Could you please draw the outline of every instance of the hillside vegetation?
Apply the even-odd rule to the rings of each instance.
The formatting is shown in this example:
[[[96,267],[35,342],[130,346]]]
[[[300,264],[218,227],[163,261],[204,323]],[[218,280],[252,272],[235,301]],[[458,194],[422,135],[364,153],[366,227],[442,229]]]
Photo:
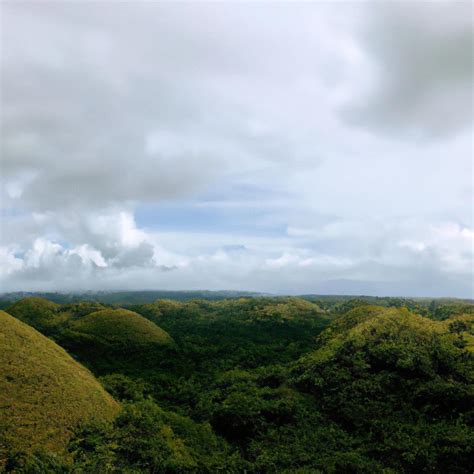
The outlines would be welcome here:
[[[361,298],[271,298],[255,297],[213,301],[200,299],[187,302],[166,300],[135,304],[133,298],[125,309],[90,301],[55,306],[50,315],[55,325],[44,324],[44,331],[93,372],[107,390],[124,408],[111,423],[86,423],[77,428],[68,445],[69,456],[51,459],[49,445],[40,442],[42,450],[9,465],[15,472],[162,473],[205,472],[256,473],[472,473],[474,466],[474,316],[470,302],[407,300],[400,298],[377,299],[369,304]],[[44,300],[38,303],[38,314],[44,314]],[[30,304],[30,319],[35,322],[34,305]],[[35,340],[28,340],[27,346],[36,346]]]
[[[88,314],[73,321],[68,326],[69,329],[81,335],[89,336],[91,343],[108,346],[117,346],[118,349],[127,348],[135,348],[151,344],[164,345],[172,344],[172,339],[166,332],[150,321],[135,312],[124,309],[104,309],[99,311]]]
[[[28,297],[16,302],[7,309],[8,313],[29,325],[42,332],[47,333],[54,331],[54,328],[66,320],[67,315],[63,313],[59,313],[59,305],[43,298],[37,297]]]
[[[28,451],[32,452],[38,448],[57,453],[64,451],[74,429],[81,423],[89,421],[111,421],[119,410],[119,405],[102,387],[90,372],[74,360],[60,347],[34,329],[8,314],[0,311],[0,454],[0,461],[5,458],[7,452]]]
[[[297,387],[316,398],[321,412],[356,437],[362,449],[369,457],[377,459],[399,471],[428,470],[435,472],[460,472],[472,462],[474,407],[474,359],[472,355],[472,332],[473,316],[457,317],[450,323],[432,321],[402,309],[385,309],[373,307],[360,307],[339,318],[330,329],[321,335],[319,348],[300,359],[292,370],[290,378]]]

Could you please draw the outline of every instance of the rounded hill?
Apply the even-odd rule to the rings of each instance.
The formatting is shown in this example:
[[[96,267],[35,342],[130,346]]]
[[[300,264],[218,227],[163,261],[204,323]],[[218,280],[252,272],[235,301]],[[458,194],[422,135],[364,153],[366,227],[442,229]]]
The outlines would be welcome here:
[[[67,318],[67,315],[59,313],[60,306],[53,302],[43,298],[37,297],[27,297],[16,302],[6,310],[9,314],[42,332],[48,333]]]
[[[112,420],[119,411],[119,405],[103,388],[90,372],[71,357],[66,351],[31,327],[3,311],[0,311],[0,365],[1,369],[0,384],[0,450],[12,453],[16,451],[31,451],[39,449],[60,453],[64,450],[75,427],[81,423],[94,420],[101,421]]]
[[[299,386],[319,397],[324,405],[348,423],[362,422],[361,417],[384,416],[381,410],[394,411],[385,405],[389,392],[391,402],[426,406],[426,414],[431,410],[436,417],[446,409],[462,411],[473,404],[469,401],[474,381],[474,359],[472,349],[472,319],[464,316],[448,321],[434,321],[410,312],[404,308],[388,308],[365,306],[350,311],[333,322],[319,337],[319,348],[313,352],[303,356],[293,368],[294,379]]]
[[[399,368],[407,364],[414,370],[419,370],[424,366],[420,363],[425,361],[429,365],[434,364],[434,349],[444,336],[449,338],[445,324],[414,314],[403,308],[387,308],[368,305],[358,307],[337,318],[319,337],[320,348],[314,352],[302,358],[300,364],[308,368],[313,368],[342,359],[350,353],[356,354],[359,359],[364,358],[371,367]]]
[[[88,338],[93,342],[110,346],[118,346],[126,348],[130,348],[151,345],[168,345],[174,342],[167,332],[162,329],[152,322],[135,312],[123,309],[105,309],[103,310],[94,312],[76,320],[71,322],[70,329],[75,332]]]

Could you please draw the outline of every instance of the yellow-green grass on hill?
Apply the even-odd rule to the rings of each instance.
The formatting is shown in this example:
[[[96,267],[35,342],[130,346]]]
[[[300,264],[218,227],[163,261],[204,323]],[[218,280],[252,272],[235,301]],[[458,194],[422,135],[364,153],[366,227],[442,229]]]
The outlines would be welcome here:
[[[410,312],[405,308],[388,308],[369,305],[358,307],[344,314],[334,321],[332,325],[319,336],[320,348],[312,353],[305,356],[299,362],[309,367],[314,364],[324,364],[333,360],[348,347],[359,355],[368,351],[380,354],[384,351],[396,360],[396,365],[413,367],[430,357],[434,347],[439,347],[452,352],[453,357],[462,357],[463,352],[474,352],[473,337],[474,316],[470,315],[455,316],[444,321],[435,321]]]
[[[74,429],[80,423],[94,420],[101,421],[108,421],[113,419],[120,409],[119,405],[103,388],[90,372],[71,357],[66,351],[31,327],[0,310],[0,470],[3,455],[8,452],[42,450],[59,453],[63,452]]]
[[[47,334],[53,329],[64,322],[68,317],[69,315],[65,313],[60,313],[60,306],[53,302],[43,298],[37,297],[27,297],[16,302],[6,310],[9,314],[31,326],[38,330]]]
[[[118,346],[131,349],[135,347],[140,347],[150,345],[169,345],[174,343],[169,334],[152,322],[135,312],[124,309],[105,309],[87,315],[76,320],[70,322],[69,327],[72,331],[81,335],[92,338],[95,343],[100,343],[111,346]]]
[[[255,320],[260,321],[269,321],[275,323],[280,323],[298,320],[313,320],[316,318],[325,318],[325,312],[315,303],[300,298],[290,297],[282,301],[277,301],[272,304],[269,304],[257,309],[252,313]]]

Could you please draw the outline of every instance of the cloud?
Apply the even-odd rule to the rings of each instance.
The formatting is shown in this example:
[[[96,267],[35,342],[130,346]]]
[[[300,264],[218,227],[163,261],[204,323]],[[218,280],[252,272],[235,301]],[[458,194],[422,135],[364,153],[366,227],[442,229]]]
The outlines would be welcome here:
[[[15,290],[21,284],[23,290],[80,290],[126,288],[135,289],[152,288],[173,289],[177,288],[198,289],[251,289],[257,291],[291,293],[363,293],[418,296],[466,296],[473,290],[470,281],[474,262],[470,248],[474,231],[446,221],[434,226],[423,222],[400,223],[386,220],[383,224],[364,220],[343,225],[327,224],[319,228],[291,229],[290,236],[277,239],[250,235],[167,233],[141,231],[134,236],[137,230],[131,217],[118,214],[98,217],[110,224],[108,238],[96,239],[96,246],[82,244],[72,247],[42,238],[35,239],[29,250],[19,255],[14,248],[4,247],[0,253],[5,290]]]
[[[418,139],[422,138],[445,137],[472,125],[473,97],[473,7],[471,2],[449,1],[445,2],[398,2],[377,4],[369,3],[372,13],[362,38],[362,47],[368,59],[372,61],[372,76],[368,77],[366,90],[359,99],[353,99],[352,104],[345,107],[343,115],[351,123],[372,128],[376,131]]]
[[[160,3],[7,2],[2,6],[1,105],[1,213],[0,251],[3,290],[60,289],[169,288],[247,289],[274,292],[360,291],[417,294],[471,294],[472,251],[467,243],[472,231],[472,150],[469,63],[471,18],[458,3],[332,5],[325,3],[278,4]]]
[[[153,4],[116,5],[90,4],[87,13],[81,5],[41,4],[4,5],[2,41],[6,47],[2,59],[2,171],[8,202],[41,211],[59,208],[109,206],[122,201],[153,201],[189,195],[234,169],[252,170],[257,163],[273,162],[309,153],[299,144],[305,140],[304,133],[284,133],[287,117],[282,108],[288,86],[286,80],[294,81],[299,73],[283,66],[286,59],[307,73],[312,72],[298,51],[299,42],[278,11],[273,18],[275,31],[271,27],[262,37],[260,29],[264,16],[262,11],[248,24],[245,37],[238,28],[254,14],[246,7],[236,7],[237,18],[233,19],[220,7]],[[292,23],[303,21],[302,13],[295,11]],[[281,49],[282,58],[275,54],[273,48],[290,42]],[[209,13],[215,15],[212,26],[206,19]],[[252,42],[260,42],[259,48],[252,48]],[[239,72],[248,68],[248,78]]]

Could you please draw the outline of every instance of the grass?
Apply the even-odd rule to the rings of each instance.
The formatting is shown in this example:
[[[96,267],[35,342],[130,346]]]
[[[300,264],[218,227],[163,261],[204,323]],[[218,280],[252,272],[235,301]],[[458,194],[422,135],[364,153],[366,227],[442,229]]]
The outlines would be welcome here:
[[[48,300],[38,297],[27,297],[15,303],[6,309],[7,313],[33,327],[43,333],[49,334],[54,328],[61,324],[67,319],[69,315],[65,313],[60,313],[60,306],[57,304]]]
[[[106,345],[117,345],[124,346],[128,348],[153,344],[162,345],[172,345],[173,341],[169,334],[152,322],[135,312],[123,309],[105,309],[87,315],[71,322],[70,329],[77,333],[94,337],[96,343],[102,342]]]
[[[102,421],[112,420],[119,411],[119,405],[103,388],[90,372],[68,355],[66,351],[31,327],[8,314],[0,310],[0,451],[32,451],[39,448],[60,454],[65,448],[74,428],[80,423],[93,420]]]

